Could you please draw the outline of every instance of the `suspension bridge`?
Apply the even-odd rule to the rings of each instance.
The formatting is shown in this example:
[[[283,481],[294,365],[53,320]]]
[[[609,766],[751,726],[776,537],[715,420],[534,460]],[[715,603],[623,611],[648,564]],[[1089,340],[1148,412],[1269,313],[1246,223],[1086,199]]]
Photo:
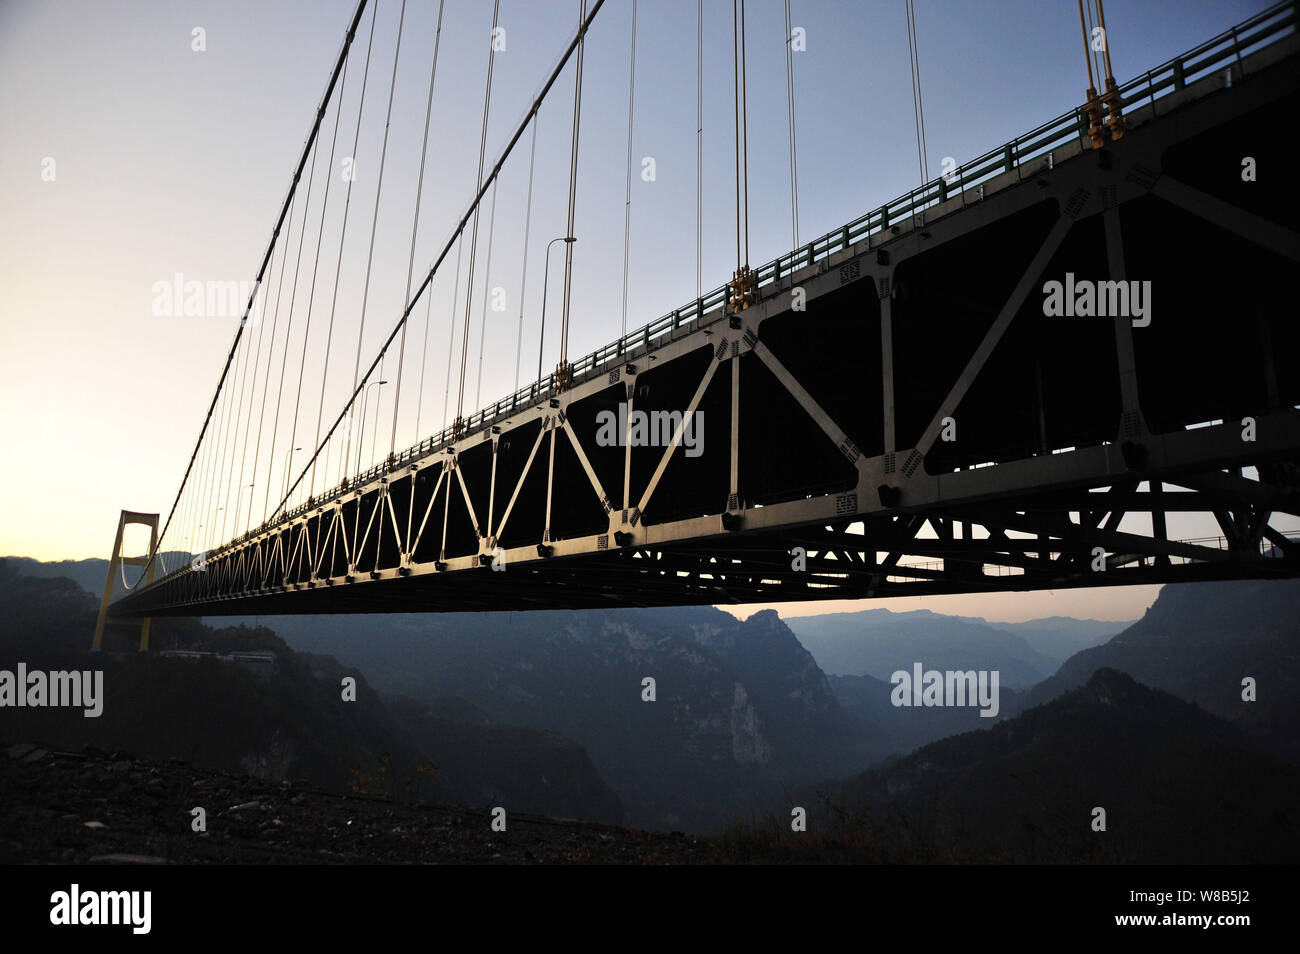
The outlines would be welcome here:
[[[1295,3],[1282,3],[1121,85],[1110,75],[1109,58],[1087,49],[1090,23],[1079,6],[1090,82],[1085,103],[762,266],[749,266],[744,4],[735,14],[737,268],[731,280],[634,331],[617,341],[572,361],[567,356],[584,44],[604,0],[583,3],[569,43],[499,156],[486,153],[493,52],[487,52],[487,85],[475,196],[422,281],[408,268],[406,308],[367,367],[358,345],[349,396],[337,414],[318,413],[305,465],[288,467],[306,428],[265,439],[253,405],[275,369],[244,314],[173,506],[159,532],[157,515],[123,513],[99,624],[158,616],[578,608],[867,598],[1297,575],[1300,537],[1273,524],[1300,515],[1300,369],[1284,357],[1300,353],[1292,283],[1300,256],[1300,218],[1288,175],[1290,128],[1300,111],[1300,50]],[[574,92],[566,232],[556,368],[486,407],[466,407],[471,302],[480,220],[507,159],[522,161],[544,99],[570,83]],[[454,420],[410,446],[397,447],[397,401],[424,382],[427,356],[407,341],[431,282],[468,259],[459,354],[448,344],[446,391],[458,393]],[[267,286],[304,174],[320,150],[336,156],[323,131],[338,86],[371,69],[362,0],[352,21],[257,276]],[[394,379],[390,451],[364,462],[356,424],[387,374]],[[136,521],[153,527],[147,557],[121,558],[122,527]],[[1218,535],[1178,538],[1168,524],[1192,514],[1214,521]],[[121,561],[143,567],[139,584],[108,606]],[[281,499],[255,526],[250,487]],[[795,126],[792,89],[788,123],[793,183]],[[275,489],[267,459],[286,472]]]

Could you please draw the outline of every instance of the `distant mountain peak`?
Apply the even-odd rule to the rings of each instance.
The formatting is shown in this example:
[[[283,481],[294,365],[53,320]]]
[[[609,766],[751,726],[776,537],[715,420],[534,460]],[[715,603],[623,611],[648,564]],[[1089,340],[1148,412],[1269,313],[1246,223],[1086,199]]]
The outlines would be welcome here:
[[[1148,688],[1142,686],[1125,673],[1110,667],[1102,667],[1097,670],[1082,688],[1085,693],[1101,704],[1112,705],[1129,701],[1139,694],[1153,692]]]

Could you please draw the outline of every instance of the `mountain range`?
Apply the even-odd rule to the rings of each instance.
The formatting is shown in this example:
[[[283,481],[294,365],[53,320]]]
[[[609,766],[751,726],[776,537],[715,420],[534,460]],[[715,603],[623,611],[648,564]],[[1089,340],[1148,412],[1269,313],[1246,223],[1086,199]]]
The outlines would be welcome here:
[[[909,670],[916,661],[937,670],[999,669],[1002,686],[1025,689],[1050,675],[1064,659],[1075,652],[1101,642],[1125,628],[1125,623],[1054,618],[1018,623],[991,623],[979,618],[948,616],[925,610],[897,613],[884,608],[790,619],[786,623],[829,675],[868,676],[887,681],[896,670]]]
[[[1142,619],[1132,624],[1059,618],[1016,623],[881,609],[784,620],[770,610],[742,620],[710,607],[508,613],[287,617],[223,621],[219,630],[191,621],[155,621],[155,630],[196,646],[275,644],[321,684],[337,686],[341,672],[355,673],[374,705],[369,756],[386,750],[407,778],[423,757],[438,764],[439,796],[477,805],[527,799],[532,811],[617,820],[646,828],[736,831],[777,804],[819,806],[816,825],[847,851],[855,845],[876,860],[1046,860],[1263,859],[1277,852],[1242,848],[1241,831],[1283,847],[1293,845],[1289,803],[1269,778],[1291,785],[1295,768],[1300,581],[1167,585]],[[87,639],[94,602],[60,570],[102,590],[104,561],[55,565],[9,560],[37,576],[17,611],[3,590],[11,638],[20,631],[37,644],[70,621],[51,623],[46,606],[77,601],[79,640]],[[987,720],[973,707],[896,707],[889,675],[918,661],[927,669],[1000,670],[1000,715]],[[1108,806],[1113,838],[1097,839],[1076,813]],[[218,712],[234,703],[195,684],[182,685]],[[336,726],[326,735],[345,753],[358,726]],[[1159,817],[1174,819],[1192,834],[1182,840]],[[1256,697],[1244,699],[1242,679],[1255,679]],[[175,695],[149,711],[164,720]],[[251,751],[266,752],[266,737],[246,742]]]
[[[809,829],[821,828],[819,840],[853,847],[855,860],[1185,864],[1294,863],[1300,855],[1300,766],[1260,752],[1237,727],[1189,702],[1140,684],[1125,674],[1105,666],[1093,672],[1084,684],[987,730],[943,739],[847,780],[824,787],[820,801],[809,791],[802,796],[819,810]]]
[[[456,694],[500,720],[537,727],[578,740],[590,754],[599,774],[621,795],[632,823],[648,827],[706,830],[768,805],[789,788],[866,765],[891,751],[890,738],[846,712],[823,672],[773,610],[742,621],[715,608],[686,608],[458,614],[401,614],[354,617],[302,616],[275,621],[284,639],[299,650],[326,653],[364,670],[379,691],[423,700]],[[653,679],[654,699],[647,702],[647,679]]]

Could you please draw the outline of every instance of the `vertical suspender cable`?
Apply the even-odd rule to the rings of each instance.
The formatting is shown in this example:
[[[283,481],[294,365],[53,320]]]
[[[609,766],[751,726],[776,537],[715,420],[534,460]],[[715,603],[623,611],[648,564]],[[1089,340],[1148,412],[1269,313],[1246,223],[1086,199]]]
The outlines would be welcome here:
[[[1096,53],[1092,48],[1090,40],[1094,27],[1092,3],[1091,0],[1086,4],[1080,3],[1081,26],[1084,34],[1085,54],[1088,64],[1090,87],[1097,88],[1104,86],[1101,65],[1097,60]],[[1086,7],[1086,25],[1084,21],[1084,13]],[[1096,78],[1095,84],[1093,80],[1094,71]]]
[[[456,322],[456,316],[458,312],[460,275],[464,240],[463,229],[457,239],[457,258],[453,289],[453,300],[449,322],[449,343],[447,351],[447,363],[444,392],[443,427],[447,426],[449,422],[449,393],[451,377],[452,360]]]
[[[329,366],[329,358],[332,348],[332,335],[336,313],[338,293],[350,206],[350,199],[355,175],[350,175],[348,181],[340,232],[340,237],[326,345],[326,358],[322,371],[322,380],[314,445],[319,446],[320,432]],[[355,163],[368,83],[368,71],[373,44],[375,19],[372,14],[371,31],[363,73],[363,82],[360,93],[352,154]],[[316,461],[317,456],[313,455],[309,495],[314,497]],[[341,481],[346,471],[341,466],[339,475]],[[328,482],[328,472],[322,479]],[[325,466],[328,471],[328,458]]]
[[[220,493],[220,473],[224,464],[224,434],[227,428],[230,408],[230,390],[223,388],[217,428],[213,435],[214,440],[211,472],[209,476],[207,515],[208,531],[206,535],[205,549],[211,550],[214,541],[215,517],[221,510],[216,506]]]
[[[398,64],[400,55],[400,46],[406,1],[403,0],[399,18],[399,23],[382,146],[378,176],[375,203],[363,291],[353,383],[353,397],[350,403],[354,404],[359,374],[361,347],[363,338],[368,300],[368,292],[373,262],[373,257],[378,215],[381,202],[383,177],[386,163],[386,154]],[[345,463],[350,455],[352,428],[349,427],[344,457]]]
[[[212,489],[212,478],[216,468],[216,456],[217,434],[224,416],[228,393],[223,389],[215,409],[214,426],[207,438],[203,470],[199,479],[199,494],[198,515],[201,519],[196,528],[197,541],[201,550],[207,551],[209,547],[212,507],[211,501]]]
[[[203,492],[211,454],[211,440],[200,441],[199,452],[202,458],[195,483],[189,487],[189,501],[186,508],[187,514],[183,525],[188,528],[186,535],[186,548],[193,556],[196,551],[196,545],[202,543],[198,531],[201,527],[201,521],[204,516]]]
[[[268,460],[267,485],[265,489],[264,512],[264,521],[269,515],[269,493],[271,486],[271,478],[276,456],[276,443],[283,393],[284,375],[287,365],[296,299],[296,290],[300,273],[301,258],[306,232],[306,227],[314,176],[319,150],[313,152],[304,207],[303,221],[300,230],[300,239],[295,264],[295,274],[291,289],[291,295],[279,384],[277,390],[277,399]]]
[[[635,82],[637,0],[633,0],[632,8],[627,137],[625,200],[625,216],[623,261],[622,322],[621,336],[625,336],[627,331],[628,278],[630,242],[630,209],[632,174],[632,156]]]
[[[571,297],[572,265],[577,179],[577,165],[579,141],[583,70],[586,24],[586,0],[580,0],[579,33],[575,74],[574,116],[571,146],[568,212],[565,248],[565,270],[560,342],[560,368],[567,368],[567,350]]]
[[[431,317],[433,297],[431,290],[426,300],[426,312],[425,327],[422,347],[421,370],[417,393],[417,402],[415,428],[417,440],[420,440],[420,421],[422,414],[423,388],[427,363],[429,330],[431,323]]]
[[[433,294],[431,289],[426,305],[426,314],[425,331],[422,352],[421,371],[417,397],[416,424],[416,435],[418,441],[420,433],[420,419],[422,415],[423,391],[428,350],[428,338],[430,325]],[[435,37],[434,61],[432,71],[436,74],[437,62],[439,51],[443,9],[443,2],[440,0],[438,22]]]
[[[737,49],[739,38],[739,21],[738,0],[733,0],[733,81],[734,103],[735,148],[736,220],[736,257],[738,274],[743,264],[742,247],[741,249],[742,235],[741,216],[742,212],[741,185],[740,104],[741,87],[739,69],[740,54]]]
[[[537,118],[535,114],[532,120],[533,127],[530,152],[529,181],[527,197],[520,291],[519,295],[520,305],[517,344],[514,390],[518,392],[519,384],[524,310],[532,202],[534,178],[535,152],[537,132]]]
[[[484,291],[481,311],[480,332],[480,351],[479,355],[476,387],[475,408],[480,408],[482,371],[486,333],[486,314],[490,292],[489,286],[490,280],[490,269],[493,249],[495,228],[495,219],[498,179],[494,179],[490,214],[489,219],[489,236],[484,275]]]
[[[232,474],[237,474],[234,481],[235,493],[235,505],[232,513],[228,514],[231,521],[230,536],[226,539],[233,539],[239,535],[239,511],[243,506],[242,491],[244,489],[245,459],[247,448],[247,439],[248,423],[251,419],[251,396],[256,384],[256,370],[259,354],[254,348],[253,336],[250,334],[246,340],[244,368],[241,378],[239,408],[235,419],[236,432],[232,440]],[[244,412],[244,401],[245,389],[244,382],[249,382],[248,393],[249,397],[247,417]],[[234,470],[234,447],[240,447],[239,464],[238,471]],[[241,444],[238,431],[240,422],[244,423],[245,436]],[[248,378],[250,361],[254,366],[253,377],[251,383]],[[225,531],[225,522],[223,518],[223,536]],[[227,500],[230,492],[228,487]]]
[[[287,267],[288,249],[288,240],[291,235],[293,208],[290,209],[289,232],[286,236],[286,245],[281,260],[281,265],[277,288],[275,311],[273,315],[271,334],[268,346],[268,357],[266,374],[263,383],[263,389],[259,411],[259,422],[253,467],[254,474],[256,475],[260,458],[261,443],[267,395],[278,322],[278,316],[282,301],[284,274]],[[306,214],[304,210],[304,224],[299,228],[305,228],[305,220]],[[251,520],[252,505],[250,500],[250,522]]]
[[[296,190],[297,183],[313,145],[324,113],[324,105],[328,103],[353,39],[367,0],[359,0],[334,68],[322,99],[322,103],[301,155],[267,248],[265,252],[254,283],[254,287],[243,317],[246,318],[265,274],[282,224]],[[187,483],[230,368],[231,361],[244,329],[242,322],[237,330],[198,437],[162,531],[155,539],[143,571],[147,574],[169,529],[182,493]]]
[[[473,217],[473,226],[471,236],[464,325],[462,340],[462,352],[456,422],[457,430],[463,415],[465,382],[468,358],[468,343],[472,310],[472,292],[479,220],[479,206],[476,202]],[[495,57],[495,36],[499,14],[499,0],[494,0],[492,34],[489,43],[489,56],[486,74],[486,86],[480,140],[480,152],[476,184],[476,194],[481,193],[483,186],[483,170],[486,148],[486,138],[489,118],[493,68]]]
[[[1078,0],[1078,7],[1081,29],[1081,33],[1085,48],[1085,59],[1088,72],[1089,84],[1089,88],[1095,90],[1097,85],[1094,80],[1091,55],[1090,57],[1088,32],[1085,17],[1083,0]]]
[[[914,112],[914,140],[917,148],[918,164],[918,178],[923,185],[925,181],[923,165],[923,152],[920,141],[919,116],[916,106],[916,68],[913,48],[912,5],[910,0],[904,0],[906,24],[908,37],[909,70],[911,83],[911,95]]]
[[[314,258],[307,312],[307,321],[304,334],[293,420],[289,444],[290,449],[295,446],[297,425],[299,416],[306,356],[310,334],[312,312],[326,215],[328,210],[328,202],[333,175],[333,168],[342,108],[342,97],[346,81],[346,67],[345,67],[328,160],[325,169],[325,186],[317,244]],[[332,315],[326,345],[325,362],[328,363],[330,342],[332,337]],[[288,481],[289,469],[286,463],[286,485]],[[292,450],[288,458],[292,461]]]
[[[1095,67],[1099,87],[1104,86],[1103,71],[1103,65],[1098,51],[1092,47],[1095,45],[1090,43],[1089,47]],[[1089,25],[1089,35],[1093,36],[1098,26],[1096,18],[1096,12],[1093,1],[1088,3]]]
[[[222,514],[220,528],[215,539],[218,544],[225,543],[225,521],[228,516],[229,490],[230,477],[226,464],[228,451],[230,458],[230,466],[232,470],[234,453],[230,443],[231,426],[238,412],[235,407],[233,395],[227,405],[226,421],[223,430],[221,459],[218,474],[216,501],[222,503],[216,512]],[[235,376],[239,376],[241,368],[246,366],[247,347],[241,347],[248,342],[245,338],[236,354]],[[237,434],[237,422],[234,428]],[[214,518],[214,530],[216,522]]]
[[[249,412],[245,422],[244,447],[241,457],[241,483],[249,438],[251,431],[251,411],[253,400],[252,396],[256,389],[256,380],[260,363],[261,346],[265,330],[266,300],[271,293],[267,290],[263,295],[258,323],[259,327],[258,331],[253,379],[250,386]],[[252,500],[252,492],[254,488],[250,487],[249,516],[249,522],[251,526]],[[256,459],[250,474],[255,477],[257,469]],[[270,354],[268,349],[267,375],[269,379]],[[281,258],[281,274],[283,271],[283,263],[285,256],[282,251]],[[346,73],[346,62],[343,73],[345,79]],[[342,95],[342,90],[340,90],[340,103]],[[274,260],[271,268],[274,270]],[[238,525],[235,533],[239,532]]]
[[[449,254],[485,197],[488,186],[492,184],[515,147],[528,129],[528,125],[566,66],[571,55],[578,50],[590,24],[604,4],[604,0],[595,0],[569,45],[562,55],[497,159],[492,171],[478,191],[468,209],[436,258],[423,280],[369,366],[362,380],[368,380],[378,367],[420,298],[430,286]],[[356,389],[323,438],[327,444],[346,417],[353,403],[360,398],[360,389]],[[309,460],[297,479],[286,493],[286,501],[306,477],[312,464]],[[321,444],[314,452],[313,456],[321,453],[325,445]]]
[[[240,469],[238,478],[234,477],[234,468],[236,455],[235,450],[239,443],[239,425],[243,417],[245,386],[247,382],[249,358],[253,343],[251,335],[245,338],[243,350],[243,367],[238,388],[239,399],[235,419],[235,431],[231,448],[230,477],[227,482],[225,500],[226,512],[222,520],[222,539],[227,539],[225,530],[227,521],[231,516],[229,504],[230,500],[231,485],[238,482],[242,490],[243,462],[241,457]],[[232,535],[237,533],[237,514],[234,515],[235,527]],[[236,503],[242,505],[240,493],[236,493]],[[249,413],[251,418],[251,406]]]
[[[916,65],[917,109],[918,110],[925,182],[930,180],[928,168],[928,144],[925,124],[921,72],[919,61],[919,49],[917,36],[915,9],[913,4],[913,46]]]
[[[744,264],[747,269],[750,260],[748,224],[749,220],[748,195],[747,126],[747,78],[746,67],[747,63],[745,0],[740,0],[740,47],[742,130],[742,149],[744,180],[744,221],[745,225],[744,238]]]
[[[743,274],[748,275],[749,248],[748,231],[747,90],[745,26],[745,0],[733,0],[733,72],[735,107],[736,153],[737,250],[737,281]]]
[[[792,236],[793,241],[792,248],[799,248],[798,205],[797,184],[798,180],[797,165],[795,105],[791,15],[790,0],[785,0],[785,41],[787,85],[788,126],[790,161]]]
[[[422,194],[422,187],[425,170],[432,104],[436,75],[438,51],[443,9],[445,0],[440,0],[435,45],[426,104],[426,113],[418,179],[407,278],[403,301],[409,301],[414,267],[414,258]],[[395,451],[398,416],[400,401],[407,324],[403,323],[400,343],[394,402],[392,434],[390,441],[390,458]],[[417,441],[418,437],[418,412],[417,408]],[[426,342],[427,338],[427,325],[426,321]]]
[[[1098,21],[1102,31],[1103,42],[1102,51],[1102,56],[1108,81],[1113,78],[1112,68],[1110,56],[1110,42],[1105,23],[1103,0],[1096,0]]]
[[[377,394],[374,403],[374,425],[370,428],[372,440],[371,447],[368,459],[374,462],[374,452],[380,416],[381,402]],[[384,380],[384,370],[387,358],[387,347],[381,353],[380,374],[377,380],[381,382],[380,389]],[[361,449],[359,440],[357,449],[360,455]],[[360,466],[358,462],[358,475],[360,472]]]
[[[912,0],[905,0],[905,9],[907,20],[909,55],[909,66],[911,73],[915,134],[918,153],[918,170],[921,186],[929,181],[920,84],[919,57],[916,44],[915,32],[915,14]]]
[[[702,297],[702,104],[703,100],[702,87],[703,15],[703,0],[698,0],[697,5],[697,154],[696,227],[697,251],[696,258],[697,300]]]

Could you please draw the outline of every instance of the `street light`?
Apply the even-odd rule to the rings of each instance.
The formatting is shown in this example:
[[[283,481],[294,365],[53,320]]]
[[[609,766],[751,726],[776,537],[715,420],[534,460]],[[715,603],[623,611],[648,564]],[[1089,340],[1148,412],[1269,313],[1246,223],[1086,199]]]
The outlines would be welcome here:
[[[213,534],[216,530],[216,524],[217,514],[220,514],[224,509],[224,507],[217,507],[213,515],[214,524],[209,531],[209,545],[207,549],[212,549],[212,538]]]
[[[289,483],[289,470],[292,454],[303,449],[300,447],[295,447],[287,452],[286,459],[285,469],[284,492],[282,496],[287,496]]]
[[[245,484],[241,485],[237,494],[236,504],[234,509],[235,519],[235,531],[238,532],[238,515],[240,507],[240,502]],[[250,517],[251,515],[251,508],[252,494],[250,494]],[[250,483],[249,485],[246,485],[249,489],[253,488],[254,484]]]
[[[549,276],[549,256],[552,246],[557,242],[563,241],[567,243],[576,242],[576,237],[568,237],[562,236],[554,239],[547,245],[544,269],[544,278],[543,297],[541,317],[541,329],[539,337],[539,358],[537,379],[540,387],[542,376],[542,367],[544,340],[545,319],[547,295],[547,287]]]
[[[358,444],[356,468],[357,473],[360,474],[360,461],[363,442],[366,410],[366,405],[370,388],[388,383],[385,379],[374,382],[370,382],[364,389],[360,415],[361,421],[358,439]]]

